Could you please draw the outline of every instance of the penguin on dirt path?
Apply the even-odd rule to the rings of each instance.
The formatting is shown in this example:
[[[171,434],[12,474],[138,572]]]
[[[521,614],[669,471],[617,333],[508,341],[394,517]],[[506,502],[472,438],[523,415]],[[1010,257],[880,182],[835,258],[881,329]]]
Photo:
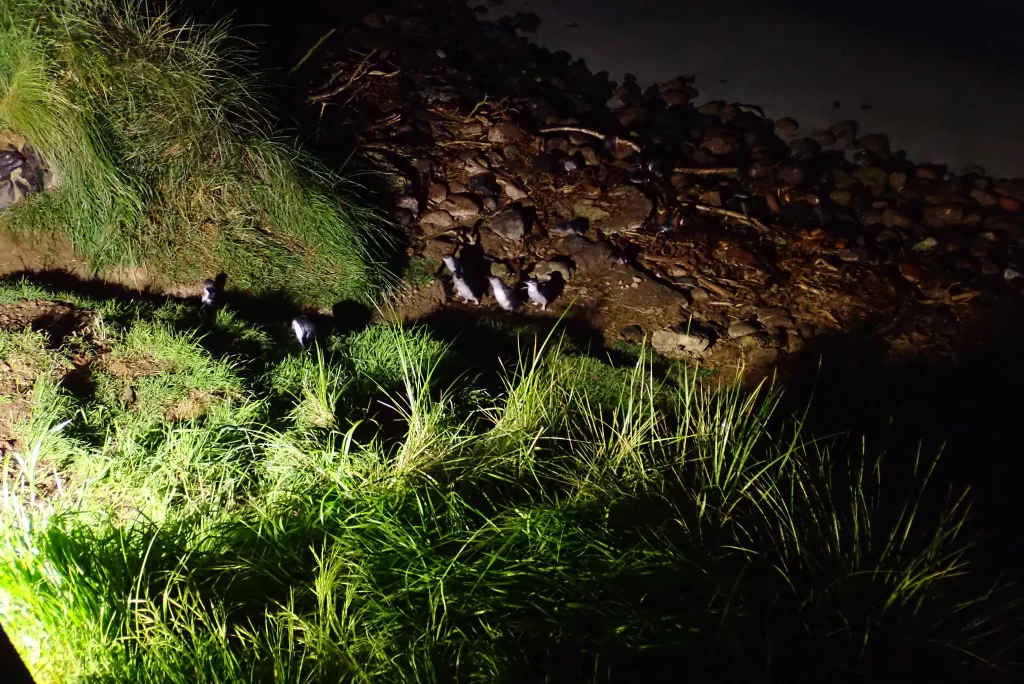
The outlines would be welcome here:
[[[519,302],[519,298],[515,290],[504,283],[499,277],[492,275],[488,279],[495,298],[501,308],[506,311],[510,312],[514,311]]]

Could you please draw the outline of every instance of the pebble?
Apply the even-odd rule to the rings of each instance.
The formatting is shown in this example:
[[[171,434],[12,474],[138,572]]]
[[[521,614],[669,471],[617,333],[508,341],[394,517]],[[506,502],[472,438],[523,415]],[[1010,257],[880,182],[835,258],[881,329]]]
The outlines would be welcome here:
[[[579,159],[575,156],[566,156],[559,160],[559,164],[563,171],[572,172],[580,170],[584,164],[581,159]]]
[[[403,228],[411,225],[415,220],[416,216],[414,212],[402,207],[396,207],[392,212],[392,217],[395,223]]]
[[[623,128],[630,129],[642,126],[647,120],[647,111],[641,107],[631,106],[622,111],[619,115],[620,124]]]
[[[882,215],[882,223],[888,228],[898,227],[903,228],[909,228],[913,222],[910,217],[892,208],[885,208]]]
[[[578,272],[582,274],[594,274],[606,272],[610,268],[614,252],[609,245],[603,242],[591,242],[580,236],[568,236],[563,243],[566,249],[570,251]],[[575,237],[584,242],[582,246],[570,244],[570,240]]]
[[[498,176],[497,182],[506,196],[512,201],[517,201],[527,198],[528,194],[518,183],[503,177]]]
[[[404,209],[414,214],[418,213],[419,209],[419,201],[414,196],[408,195],[399,195],[395,200],[395,207],[399,209]]]
[[[591,147],[588,146],[580,148],[579,153],[586,166],[598,166],[600,163],[600,158],[596,150]]]
[[[981,207],[990,207],[994,206],[999,202],[998,198],[982,189],[976,188],[970,192],[970,197],[976,201]]]
[[[750,351],[747,356],[747,363],[751,366],[758,367],[771,365],[776,362],[781,354],[780,350],[775,348],[758,348]]]
[[[574,210],[577,215],[587,217],[595,227],[607,235],[640,228],[650,214],[653,207],[652,202],[639,190],[632,186],[620,186],[612,189],[606,195],[608,205],[616,208],[615,212],[611,213],[594,204],[592,200],[582,200],[574,205]],[[590,202],[590,207],[598,211],[587,212],[587,207]]]
[[[700,287],[694,287],[687,292],[687,295],[691,304],[695,306],[700,306],[710,301],[711,297],[709,292]]]
[[[799,166],[789,165],[780,168],[777,173],[777,177],[782,181],[792,186],[800,185],[803,180],[803,173]]]
[[[728,333],[731,338],[738,338],[759,333],[762,329],[758,326],[748,322],[735,322],[728,326]]]
[[[504,278],[512,275],[512,269],[507,264],[502,261],[495,261],[490,263],[490,272],[491,274],[500,278]]]
[[[912,264],[904,263],[905,264],[900,264],[899,269],[900,274],[909,282],[916,284],[922,280],[923,276],[921,269],[917,266]]]
[[[561,256],[551,259],[542,261],[537,263],[533,269],[533,275],[540,279],[549,279],[552,273],[558,272],[562,277],[564,281],[569,281],[575,273],[576,267],[572,260],[565,256]]]
[[[704,204],[716,207],[722,207],[722,201],[721,192],[717,190],[707,190],[699,196],[699,200]]]
[[[447,189],[444,184],[438,183],[434,183],[429,186],[427,194],[428,202],[432,204],[438,204],[443,201],[444,201],[448,193]]]
[[[799,159],[805,159],[815,157],[821,153],[821,146],[814,140],[808,137],[796,139],[790,142],[789,145],[793,155]]]
[[[772,340],[768,335],[760,332],[755,331],[754,333],[741,336],[737,336],[742,347],[753,349],[770,347]]]
[[[475,217],[480,214],[480,205],[477,199],[473,195],[459,193],[461,194],[452,194],[439,204],[439,208],[449,213],[451,217],[457,220],[463,220]]]
[[[427,211],[420,219],[420,225],[431,226],[439,228],[447,228],[453,226],[453,217],[447,211],[439,210]]]
[[[1014,197],[1003,195],[999,195],[998,202],[1000,208],[1007,212],[1014,213],[1020,212],[1024,207],[1020,201]]]
[[[589,225],[589,221],[584,217],[577,217],[568,221],[556,225],[552,227],[551,232],[556,235],[570,235],[574,234],[579,235],[585,234]]]
[[[724,105],[724,102],[720,101],[710,101],[697,107],[697,112],[705,116],[709,116],[716,117],[720,116],[721,109]]]
[[[523,213],[520,209],[512,207],[504,210],[491,218],[489,224],[492,231],[504,239],[510,241],[516,241],[520,240],[524,237],[526,229],[526,224],[524,218]]]
[[[743,148],[743,143],[737,138],[726,132],[715,131],[708,133],[700,143],[700,148],[704,149],[717,156],[727,155],[738,151]]]
[[[492,126],[487,135],[489,141],[498,144],[505,144],[525,141],[525,136],[520,128],[511,122],[503,121]]]
[[[852,195],[851,191],[844,189],[833,189],[830,193],[830,199],[837,204],[844,207],[849,205],[852,199]]]
[[[569,141],[563,137],[550,137],[545,142],[545,150],[548,152],[558,152],[567,153],[569,149]]]
[[[671,329],[662,329],[654,332],[652,336],[652,345],[654,349],[667,356],[675,358],[683,358],[693,355],[699,355],[705,352],[710,346],[710,341],[705,335],[694,332],[681,332]]]
[[[871,189],[872,193],[878,196],[884,193],[885,189],[889,186],[889,174],[882,168],[872,165],[863,165],[856,169],[852,175],[856,179]]]
[[[635,325],[629,325],[623,328],[620,332],[622,338],[630,342],[638,343],[643,341],[644,337],[644,331],[642,327],[634,324]]]
[[[835,134],[838,140],[847,143],[854,141],[859,130],[859,126],[857,122],[853,120],[844,120],[836,123],[829,127],[829,130]]]
[[[554,170],[556,162],[554,156],[547,152],[543,152],[534,156],[531,162],[531,167],[535,172],[542,173],[549,173]]]
[[[885,158],[889,157],[891,152],[888,137],[883,134],[870,134],[856,139],[855,144],[857,149],[869,152],[881,158]]]
[[[497,197],[501,192],[496,181],[494,173],[489,172],[474,175],[469,178],[466,184],[467,191],[481,197]]]
[[[776,130],[783,134],[791,134],[796,132],[799,128],[799,123],[794,119],[790,117],[779,118],[775,123]]]
[[[922,215],[926,223],[934,227],[940,227],[950,225],[959,225],[963,223],[964,217],[964,212],[962,208],[952,204],[942,205],[925,207],[922,211]]]
[[[747,175],[752,178],[767,178],[771,176],[773,172],[773,164],[765,161],[755,161],[748,166]]]
[[[809,137],[821,147],[830,147],[834,145],[838,142],[838,137],[832,130],[819,130],[812,133]]]

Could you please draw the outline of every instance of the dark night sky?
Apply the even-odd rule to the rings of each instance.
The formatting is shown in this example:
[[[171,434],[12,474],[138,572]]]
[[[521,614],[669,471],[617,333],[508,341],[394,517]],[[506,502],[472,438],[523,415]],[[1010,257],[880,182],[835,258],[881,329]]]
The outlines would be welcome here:
[[[607,69],[616,80],[625,72],[635,73],[645,84],[694,73],[702,99],[724,99],[763,105],[771,116],[793,115],[809,130],[849,117],[860,121],[864,132],[885,132],[916,161],[948,162],[956,168],[979,162],[995,175],[1024,175],[1024,87],[1024,6],[1011,0],[858,0],[766,0],[724,0],[699,2],[654,0],[507,0],[491,13],[536,12],[544,22],[534,40],[584,58],[593,70]]]

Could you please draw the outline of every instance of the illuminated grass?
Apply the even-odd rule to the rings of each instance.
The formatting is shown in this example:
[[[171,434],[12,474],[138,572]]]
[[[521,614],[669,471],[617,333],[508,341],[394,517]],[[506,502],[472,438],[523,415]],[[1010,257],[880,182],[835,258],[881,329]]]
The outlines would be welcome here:
[[[249,72],[250,57],[221,25],[206,27],[177,23],[168,12],[153,13],[148,5],[132,0],[0,0],[0,131],[12,131],[35,146],[52,166],[58,189],[14,206],[2,216],[3,225],[17,234],[60,232],[97,268],[144,265],[163,283],[197,283],[221,270],[229,273],[230,285],[255,294],[283,292],[301,301],[330,305],[342,299],[371,299],[393,281],[381,264],[389,246],[388,226],[356,199],[353,185],[274,137],[261,106],[257,79]]]
[[[121,373],[118,391],[41,383],[32,419],[21,426],[21,448],[4,465],[0,559],[0,618],[41,681],[377,682],[537,682],[678,681],[680,672],[700,673],[702,681],[900,681],[909,673],[938,672],[943,680],[970,680],[995,671],[1020,633],[1013,593],[981,583],[963,527],[968,511],[957,496],[938,509],[924,505],[931,462],[909,458],[916,485],[895,491],[882,487],[880,460],[841,440],[814,440],[796,420],[774,416],[777,396],[735,387],[712,393],[694,381],[661,383],[644,357],[624,368],[572,353],[559,338],[523,342],[521,358],[497,371],[467,373],[466,347],[438,342],[425,330],[383,326],[329,340],[322,349],[303,353],[227,313],[194,329],[186,307],[137,304],[99,315],[96,372],[110,374],[110,363],[162,364],[172,377],[146,389],[155,375]],[[68,347],[46,352],[43,338],[8,332],[0,342],[40,360],[72,353]],[[167,411],[192,388],[209,393],[209,401],[185,417]],[[255,352],[226,354],[222,340],[244,334]]]

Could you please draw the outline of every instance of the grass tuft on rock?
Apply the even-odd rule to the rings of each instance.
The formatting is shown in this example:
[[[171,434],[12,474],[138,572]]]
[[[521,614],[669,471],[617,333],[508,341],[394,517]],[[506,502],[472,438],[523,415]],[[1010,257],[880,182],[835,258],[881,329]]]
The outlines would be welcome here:
[[[181,304],[115,304],[59,294],[86,314],[86,325],[57,345],[44,334],[0,330],[0,349],[39,370],[36,380],[5,390],[33,400],[31,414],[9,426],[18,445],[2,461],[0,527],[0,618],[40,681],[169,682],[591,682],[678,681],[680,671],[707,681],[904,681],[934,673],[939,681],[971,681],[1001,671],[1021,633],[1016,592],[984,581],[964,526],[969,513],[962,497],[934,497],[930,462],[905,453],[882,459],[862,452],[857,442],[806,434],[799,419],[776,416],[777,396],[765,389],[703,388],[693,375],[663,381],[642,352],[632,365],[617,366],[576,352],[558,336],[523,343],[519,356],[492,358],[499,346],[442,342],[426,329],[388,325],[331,337],[317,350],[302,352],[282,327],[259,327],[226,310],[207,320]],[[38,289],[18,283],[0,290],[0,304],[44,296]]]
[[[198,282],[222,270],[230,275],[230,285],[255,294],[282,292],[301,301],[329,305],[342,299],[370,299],[391,281],[381,263],[389,243],[387,225],[355,197],[356,186],[274,137],[260,102],[258,79],[249,71],[250,55],[222,24],[208,27],[179,22],[171,13],[134,0],[0,0],[0,134],[35,147],[53,174],[53,189],[12,206],[2,217],[3,226],[27,237],[39,232],[64,234],[96,269],[143,265],[163,284]]]

